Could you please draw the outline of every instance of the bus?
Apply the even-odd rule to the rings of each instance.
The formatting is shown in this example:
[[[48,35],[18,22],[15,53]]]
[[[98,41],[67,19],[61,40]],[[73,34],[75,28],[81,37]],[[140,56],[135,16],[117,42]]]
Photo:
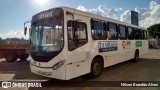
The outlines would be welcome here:
[[[31,21],[31,25],[29,33],[30,37],[30,64],[31,72],[43,76],[63,80],[69,80],[82,75],[88,74],[92,77],[98,77],[102,73],[102,69],[128,60],[138,61],[139,57],[147,52],[148,46],[147,35],[147,31],[145,28],[123,22],[109,18],[104,17],[85,12],[71,8],[67,7],[58,7],[43,11],[33,16]]]

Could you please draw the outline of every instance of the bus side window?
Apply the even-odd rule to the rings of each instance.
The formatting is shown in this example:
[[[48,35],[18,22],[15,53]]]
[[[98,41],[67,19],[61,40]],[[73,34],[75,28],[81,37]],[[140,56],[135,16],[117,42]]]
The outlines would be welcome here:
[[[108,26],[109,36],[109,40],[117,40],[118,38],[117,28],[117,24],[113,23],[110,23],[109,21]]]
[[[134,38],[134,31],[132,27],[128,27],[127,29],[128,31],[126,32],[128,32],[127,36],[129,40],[133,40]]]
[[[139,38],[138,29],[136,27],[134,31],[135,31],[135,39],[138,40]]]
[[[142,39],[145,40],[145,32],[146,31],[142,30]]]
[[[140,40],[143,40],[143,31],[140,29],[138,29],[138,36]]]
[[[87,43],[88,39],[87,38],[87,25],[85,23],[81,22],[77,22],[77,28],[74,28],[73,25],[73,21],[68,21],[67,25],[68,29],[68,49],[71,51]]]
[[[97,40],[105,40],[107,37],[106,28],[105,30],[105,25],[104,21],[99,20],[91,19],[91,27],[92,39]]]
[[[121,40],[125,40],[126,38],[126,27],[123,25],[119,25],[119,39]]]
[[[143,31],[140,29],[135,29],[135,39],[138,40],[143,40]]]

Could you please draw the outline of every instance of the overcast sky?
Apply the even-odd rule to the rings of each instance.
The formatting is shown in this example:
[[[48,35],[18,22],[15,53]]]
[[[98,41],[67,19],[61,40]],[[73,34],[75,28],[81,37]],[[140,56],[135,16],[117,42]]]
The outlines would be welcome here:
[[[160,23],[160,0],[0,0],[0,37],[3,38],[8,38],[15,37],[22,38],[20,37],[28,38],[28,35],[26,36],[23,35],[23,23],[28,20],[31,20],[32,16],[37,13],[44,10],[60,6],[65,6],[75,8],[84,11],[89,12],[100,15],[105,17],[109,17],[115,19],[130,23],[130,10],[134,10],[138,12],[139,14],[139,25],[146,28],[153,24]]]

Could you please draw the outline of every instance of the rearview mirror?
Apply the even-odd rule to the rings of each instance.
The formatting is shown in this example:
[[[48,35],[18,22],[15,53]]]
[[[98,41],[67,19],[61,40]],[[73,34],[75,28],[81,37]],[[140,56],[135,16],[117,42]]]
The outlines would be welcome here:
[[[27,27],[25,27],[26,23],[30,23],[32,21],[28,21],[24,22],[24,35],[28,34],[27,33]]]
[[[27,33],[27,27],[25,27],[24,30],[24,35],[28,34]]]

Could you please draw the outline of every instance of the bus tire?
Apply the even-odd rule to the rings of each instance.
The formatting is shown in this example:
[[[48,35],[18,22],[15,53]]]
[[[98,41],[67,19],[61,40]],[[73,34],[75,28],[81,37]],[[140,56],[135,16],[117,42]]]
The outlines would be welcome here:
[[[140,51],[136,50],[134,56],[133,60],[131,61],[136,62],[139,60],[139,52]]]
[[[90,77],[93,78],[100,76],[101,73],[103,68],[103,64],[100,58],[96,58],[94,59],[93,60],[91,66],[91,68]]]
[[[18,57],[16,53],[10,53],[12,54],[8,54],[6,57],[6,61],[9,62],[15,62],[16,61]]]

